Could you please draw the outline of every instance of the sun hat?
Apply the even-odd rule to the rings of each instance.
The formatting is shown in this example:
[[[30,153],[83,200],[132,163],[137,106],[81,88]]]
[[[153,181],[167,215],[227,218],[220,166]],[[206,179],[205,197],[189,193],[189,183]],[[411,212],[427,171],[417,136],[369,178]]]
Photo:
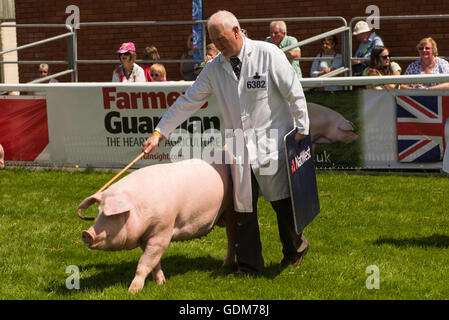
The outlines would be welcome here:
[[[118,53],[125,53],[129,51],[136,51],[135,46],[133,42],[127,42],[122,44],[117,52]]]
[[[358,21],[354,27],[353,31],[353,35],[357,35],[365,32],[369,32],[371,31],[370,27],[369,27],[367,22],[363,21]]]

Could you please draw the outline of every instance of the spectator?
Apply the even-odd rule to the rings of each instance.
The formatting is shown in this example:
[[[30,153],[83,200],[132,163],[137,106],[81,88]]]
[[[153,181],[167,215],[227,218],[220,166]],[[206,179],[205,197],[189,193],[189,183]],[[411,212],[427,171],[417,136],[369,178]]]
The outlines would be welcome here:
[[[295,37],[287,36],[287,29],[286,25],[284,21],[272,21],[270,24],[270,35],[265,41],[272,43],[279,47],[281,49],[292,45],[298,43],[298,41]],[[299,62],[296,58],[301,58],[301,51],[299,47],[298,47],[290,51],[286,51],[285,54],[296,72],[300,79],[302,75]]]
[[[194,71],[195,65],[198,63],[194,62],[182,62],[181,64],[180,62],[180,67],[179,71],[182,79],[186,81],[194,81],[196,78]],[[184,60],[193,60],[194,58],[193,38],[193,34],[190,34],[187,40],[185,52],[182,54],[181,59]]]
[[[355,57],[364,58],[370,58],[371,52],[375,46],[385,46],[382,40],[375,32],[371,30],[367,22],[363,21],[359,21],[354,27],[353,34],[357,39],[359,43],[359,46],[354,55]],[[368,63],[364,60],[360,59],[361,60],[352,60],[352,74],[356,76],[362,75],[363,71],[368,67]]]
[[[244,37],[249,38],[248,33],[248,31],[246,29],[242,28],[241,29],[241,33]]]
[[[330,58],[332,57],[336,59],[330,60],[315,60],[312,65],[310,73],[311,77],[318,77],[328,73],[338,68],[342,67],[342,55],[336,52],[336,46],[338,42],[338,38],[334,35],[321,40],[322,46],[322,50],[316,57]],[[335,91],[342,90],[345,88],[341,86],[330,86],[322,88],[325,91]]]
[[[419,53],[420,59],[410,64],[405,71],[405,75],[424,74],[449,74],[449,63],[445,60],[438,57],[438,50],[436,42],[431,37],[421,39],[416,47]],[[444,83],[436,83],[414,84],[405,84],[401,86],[403,88],[436,89],[449,87],[449,82]]]
[[[163,64],[160,64],[156,63],[151,66],[150,71],[153,81],[166,82],[166,70]]]
[[[4,159],[5,157],[4,150],[1,144],[0,145],[0,169],[4,169],[5,167]]]
[[[49,76],[50,76],[49,67],[49,65],[45,63],[43,63],[39,65],[39,76],[42,78]],[[57,79],[53,78],[46,82],[49,83],[57,83],[58,81]]]
[[[199,65],[195,67],[195,75],[198,76],[199,74],[209,61],[213,60],[220,52],[219,51],[213,43],[211,43],[206,46],[206,55],[203,62]]]
[[[391,61],[391,57],[389,51],[386,47],[382,46],[377,46],[373,48],[371,53],[370,62],[369,68],[365,69],[363,73],[364,76],[377,76],[400,75],[402,70],[399,64]],[[386,85],[376,87],[375,89],[383,89],[381,88],[390,89],[394,89],[399,88],[399,84],[384,84]],[[373,88],[370,84],[366,88],[371,89]]]
[[[39,78],[44,78],[50,76],[50,72],[49,65],[45,63],[43,63],[39,65],[38,73],[39,71]],[[46,95],[46,91],[35,91],[33,92],[22,92],[23,95],[27,95],[44,96]],[[40,82],[41,83],[56,83],[60,82],[57,79],[53,78],[52,79]],[[10,92],[12,93],[8,93],[8,95],[20,95],[20,92]]]
[[[160,54],[159,56],[158,49],[153,45],[150,46],[145,48],[144,55],[144,60],[159,60],[160,58]],[[151,64],[146,64],[141,66],[144,71],[145,77],[147,82],[152,82],[153,80],[150,73]]]
[[[114,70],[113,75],[112,82],[146,82],[144,71],[142,68],[135,63],[136,57],[136,52],[134,43],[130,42],[122,44],[117,52],[119,55],[121,65]]]

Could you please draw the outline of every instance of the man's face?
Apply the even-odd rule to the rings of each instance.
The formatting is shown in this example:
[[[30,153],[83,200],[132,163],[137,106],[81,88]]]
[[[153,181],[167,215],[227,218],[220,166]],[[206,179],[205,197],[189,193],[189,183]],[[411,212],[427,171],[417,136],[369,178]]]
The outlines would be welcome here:
[[[357,35],[356,36],[357,40],[361,43],[366,43],[368,40],[370,36],[371,32],[367,31],[369,32],[364,32]]]
[[[39,71],[40,77],[47,77],[48,75],[48,69],[44,68],[40,68]]]
[[[270,28],[270,35],[272,43],[276,45],[277,46],[279,46],[285,36],[285,33],[282,33],[280,29],[279,25],[276,25]]]
[[[225,30],[221,24],[213,24],[208,27],[209,36],[210,40],[214,43],[218,50],[226,57],[232,57],[238,55],[239,52],[242,46],[243,41],[241,37],[240,32],[237,26],[236,26],[231,29]]]

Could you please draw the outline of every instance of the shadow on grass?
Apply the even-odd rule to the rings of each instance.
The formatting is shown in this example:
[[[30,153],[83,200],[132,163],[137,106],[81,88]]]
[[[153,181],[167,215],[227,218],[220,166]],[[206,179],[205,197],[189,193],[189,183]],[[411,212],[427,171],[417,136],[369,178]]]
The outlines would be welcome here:
[[[449,248],[449,236],[445,235],[438,234],[434,234],[426,237],[412,238],[399,239],[389,238],[380,238],[374,242],[375,245],[390,244],[399,247],[430,247],[445,248]]]
[[[122,262],[117,264],[111,263],[86,264],[79,266],[81,275],[81,286],[83,290],[90,291],[88,290],[100,291],[109,287],[119,285],[128,288],[134,278],[138,262],[137,260],[130,262]],[[173,255],[166,258],[162,258],[161,266],[167,281],[170,281],[170,277],[181,275],[191,272],[209,272],[210,276],[214,278],[226,277],[236,271],[236,265],[223,267],[223,260],[214,258],[210,256],[192,258],[181,255]],[[280,274],[281,270],[278,264],[270,264],[259,274],[250,277],[261,277],[273,279]],[[64,282],[58,286],[50,288],[57,294],[64,295],[72,295],[73,291],[67,289]],[[83,272],[95,270],[95,274],[88,277],[83,277]],[[151,281],[152,277],[150,273],[146,281]]]

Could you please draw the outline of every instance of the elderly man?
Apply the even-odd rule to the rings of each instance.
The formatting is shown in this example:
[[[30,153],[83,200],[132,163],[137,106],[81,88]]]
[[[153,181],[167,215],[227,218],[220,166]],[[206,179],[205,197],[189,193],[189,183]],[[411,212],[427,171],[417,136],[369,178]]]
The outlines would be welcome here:
[[[287,27],[284,21],[272,21],[270,24],[270,36],[266,38],[265,42],[266,41],[274,44],[281,49],[292,45],[298,43],[297,38],[287,35]],[[299,47],[295,48],[295,49],[285,52],[286,57],[290,62],[295,70],[299,78],[303,77],[300,67],[299,61],[294,58],[301,58],[301,51]]]
[[[354,55],[355,57],[366,58],[370,58],[372,49],[376,46],[384,46],[382,39],[370,28],[367,22],[364,21],[360,21],[354,26],[353,33],[359,43],[359,46]],[[353,75],[362,75],[363,71],[368,67],[370,61],[362,60],[352,60],[353,68]]]
[[[166,137],[178,126],[201,108],[211,94],[215,94],[223,117],[227,133],[226,143],[228,152],[232,153],[231,169],[234,191],[234,206],[237,218],[237,241],[236,250],[239,275],[261,271],[264,265],[257,215],[257,201],[260,189],[266,200],[270,201],[277,215],[279,232],[284,254],[281,266],[299,265],[308,248],[307,240],[295,232],[283,142],[283,136],[293,128],[297,129],[296,137],[297,142],[309,133],[309,121],[304,94],[299,80],[284,54],[274,46],[262,41],[254,41],[242,36],[238,20],[233,14],[227,11],[218,11],[210,17],[207,27],[210,39],[221,53],[208,63],[193,84],[165,113],[153,133],[144,144],[143,152],[150,153],[158,146],[161,138]],[[233,146],[243,145],[243,153],[235,152]]]

